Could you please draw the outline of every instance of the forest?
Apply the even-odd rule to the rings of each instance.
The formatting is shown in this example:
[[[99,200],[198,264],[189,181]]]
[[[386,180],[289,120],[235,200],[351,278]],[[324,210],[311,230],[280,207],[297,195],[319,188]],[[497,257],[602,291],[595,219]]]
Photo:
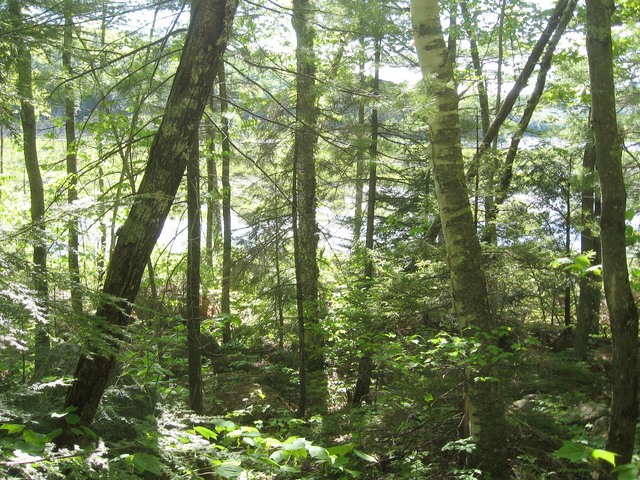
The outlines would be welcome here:
[[[628,0],[2,0],[0,12],[0,477],[10,479],[640,479],[638,440],[638,299],[640,288],[640,126],[635,104],[640,94],[640,2]]]

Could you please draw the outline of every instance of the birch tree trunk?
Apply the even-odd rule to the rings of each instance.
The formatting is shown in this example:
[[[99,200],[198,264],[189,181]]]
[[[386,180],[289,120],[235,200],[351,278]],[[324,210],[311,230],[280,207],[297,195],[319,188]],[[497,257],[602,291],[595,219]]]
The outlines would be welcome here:
[[[124,329],[129,323],[131,306],[139,290],[141,278],[179,187],[193,145],[197,138],[197,132],[204,108],[213,86],[230,33],[237,4],[237,0],[197,0],[192,2],[191,17],[185,45],[165,109],[164,117],[151,146],[148,163],[129,215],[121,229],[109,263],[103,289],[104,297],[96,312],[98,326],[96,333],[103,340],[87,347],[92,355],[82,355],[76,368],[75,379],[67,394],[65,406],[74,406],[83,426],[92,422],[114,366],[119,345],[124,339]],[[56,439],[59,444],[70,445],[74,440],[69,431]]]
[[[611,19],[614,8],[613,0],[586,0],[587,36],[587,51],[589,66],[592,103],[592,128],[595,140],[596,164],[600,179],[602,208],[601,217],[602,264],[605,296],[609,312],[613,347],[611,419],[606,449],[621,455],[617,462],[621,464],[630,462],[633,453],[636,424],[638,416],[638,374],[637,369],[638,313],[630,287],[628,274],[625,231],[626,193],[621,162],[622,144],[617,125],[611,30]]]
[[[480,335],[483,340],[480,355],[486,354],[486,349],[495,345],[496,339],[489,334],[498,325],[490,309],[486,283],[482,265],[481,249],[472,215],[465,176],[461,145],[458,105],[458,96],[454,86],[453,72],[440,24],[438,0],[411,0],[411,11],[414,35],[420,64],[424,79],[435,101],[436,111],[429,126],[432,146],[431,162],[451,278],[451,292],[461,331],[464,336]],[[477,447],[470,460],[473,465],[490,474],[492,479],[504,479],[509,477],[506,454],[504,408],[500,385],[491,362],[467,372],[467,386],[469,405],[469,431]]]

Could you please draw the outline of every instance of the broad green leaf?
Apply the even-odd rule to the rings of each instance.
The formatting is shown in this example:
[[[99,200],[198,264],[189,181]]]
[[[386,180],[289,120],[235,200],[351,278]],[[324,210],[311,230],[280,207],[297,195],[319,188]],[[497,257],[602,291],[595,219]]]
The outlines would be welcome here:
[[[574,261],[575,264],[582,269],[586,269],[586,268],[590,267],[591,263],[589,259],[586,255],[577,255]]]
[[[577,444],[573,442],[563,441],[563,446],[553,454],[558,458],[564,458],[569,460],[572,462],[578,462],[585,459],[589,456],[591,452],[591,448],[584,445]]]
[[[601,459],[606,461],[615,467],[616,463],[615,456],[616,458],[617,454],[606,450],[599,449],[595,449],[591,452],[591,456],[596,459]]]
[[[311,457],[321,460],[330,462],[331,458],[328,452],[324,447],[311,445],[307,449]]]
[[[203,426],[196,426],[195,428],[194,426],[194,431],[204,437],[205,439],[209,440],[213,439],[217,439],[217,433]]]
[[[132,456],[131,461],[136,471],[140,473],[149,472],[153,473],[155,475],[159,476],[163,473],[163,469],[162,464],[160,458],[154,455],[147,454],[143,453],[137,453]]]
[[[40,433],[35,432],[31,430],[27,429],[22,432],[22,435],[25,441],[26,442],[32,445],[38,446],[42,446],[48,442],[49,440],[48,436]]]
[[[264,439],[264,445],[270,448],[281,447],[283,443],[279,440],[271,437],[267,437],[269,438]]]
[[[236,478],[242,474],[246,471],[237,463],[233,462],[224,462],[216,468],[216,473],[221,476],[225,478]]]
[[[353,451],[355,455],[359,457],[368,462],[375,463],[379,462],[376,458],[369,455],[356,449],[353,450]]]
[[[81,421],[80,417],[76,414],[72,413],[68,414],[67,414],[65,418],[65,422],[70,425],[77,425]]]
[[[98,438],[96,433],[90,428],[86,426],[82,426],[81,428],[84,435],[85,435],[95,440]]]
[[[353,444],[346,444],[342,445],[334,446],[327,448],[328,453],[332,455],[343,456],[350,452],[354,450],[354,448]]]
[[[634,220],[633,219],[636,213],[635,210],[631,208],[632,209],[627,209],[625,213],[625,219],[628,221]]]
[[[0,428],[0,429],[5,430],[6,430],[9,435],[19,433],[25,429],[25,425],[15,424],[3,424]]]
[[[47,436],[48,440],[51,441],[53,440],[63,433],[63,429],[62,428],[58,428],[48,433]]]
[[[285,460],[286,456],[282,450],[275,450],[269,457],[271,460],[279,464]]]
[[[299,468],[291,466],[286,465],[282,465],[281,467],[280,465],[280,471],[282,471],[288,473],[299,473],[301,470]]]
[[[640,472],[637,464],[624,464],[620,465],[613,470],[613,472],[618,474],[617,477],[618,480],[637,480],[640,475]]]
[[[221,419],[215,419],[211,422],[215,425],[215,430],[218,432],[227,431],[231,431],[235,429],[237,425],[233,422],[229,420],[223,419],[219,418]]]

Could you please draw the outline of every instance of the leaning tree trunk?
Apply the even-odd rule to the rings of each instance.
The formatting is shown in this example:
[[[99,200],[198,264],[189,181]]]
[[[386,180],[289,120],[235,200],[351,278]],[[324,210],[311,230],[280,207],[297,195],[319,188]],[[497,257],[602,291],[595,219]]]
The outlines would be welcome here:
[[[43,182],[39,165],[37,147],[36,117],[33,102],[32,59],[28,46],[23,38],[17,38],[16,64],[17,70],[17,92],[20,99],[20,113],[23,136],[23,150],[30,191],[30,209],[34,240],[33,255],[33,283],[38,299],[39,304],[46,316],[48,297],[47,264],[47,247],[45,243],[45,206]],[[35,334],[35,376],[38,377],[45,369],[47,356],[50,348],[50,337],[45,325],[39,319]],[[15,32],[23,32],[21,5],[17,0],[9,0],[8,6],[14,25]]]
[[[621,162],[622,150],[617,124],[611,30],[611,19],[615,3],[611,0],[586,0],[587,34],[587,52],[589,65],[592,105],[592,128],[595,140],[596,164],[600,179],[602,208],[601,215],[602,264],[605,296],[609,312],[613,345],[612,392],[611,415],[607,449],[620,455],[618,463],[628,463],[632,457],[638,411],[638,374],[637,369],[638,313],[630,287],[627,264],[625,232],[626,193]]]
[[[194,143],[205,104],[210,94],[231,29],[237,4],[237,0],[197,0],[192,3],[191,18],[183,51],[165,109],[165,114],[151,146],[148,164],[127,220],[120,229],[105,279],[103,299],[96,312],[99,327],[96,332],[102,341],[89,346],[92,355],[82,355],[76,368],[75,379],[67,394],[65,406],[75,406],[82,425],[89,425],[93,420],[110,374],[113,370],[118,346],[124,339],[124,329],[130,322],[131,306],[138,292],[143,273],[177,192]],[[70,444],[74,438],[68,433],[57,438],[60,444]]]
[[[430,125],[432,149],[431,165],[433,172],[451,278],[451,288],[454,306],[462,334],[466,336],[482,335],[483,341],[479,353],[487,363],[468,370],[467,386],[469,405],[469,431],[477,446],[471,460],[472,464],[491,474],[493,479],[508,479],[504,409],[500,385],[488,352],[492,348],[496,348],[496,339],[489,334],[497,325],[490,308],[486,282],[483,270],[480,243],[477,236],[467,190],[461,146],[458,106],[458,96],[454,86],[453,71],[442,34],[437,0],[411,0],[413,30],[423,75],[435,100],[436,110]],[[476,377],[489,379],[476,381]]]

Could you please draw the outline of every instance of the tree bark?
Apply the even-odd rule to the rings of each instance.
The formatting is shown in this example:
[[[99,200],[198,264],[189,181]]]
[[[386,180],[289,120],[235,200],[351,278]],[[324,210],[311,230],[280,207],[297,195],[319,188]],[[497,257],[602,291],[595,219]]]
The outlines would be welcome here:
[[[206,128],[207,176],[207,201],[205,243],[205,263],[209,268],[213,268],[213,261],[214,253],[218,248],[222,234],[222,218],[218,185],[218,177],[215,152],[216,132],[215,126],[211,118],[207,117],[206,124]],[[210,107],[212,112],[214,111],[214,96],[211,95]]]
[[[203,414],[202,376],[201,371],[201,348],[200,329],[201,325],[200,302],[200,283],[201,239],[200,188],[198,135],[196,131],[196,139],[192,144],[187,166],[187,174],[188,236],[186,292],[188,372],[189,386],[189,407],[198,414]]]
[[[223,234],[223,248],[221,294],[221,313],[229,315],[231,312],[231,300],[230,296],[232,257],[231,259],[232,241],[231,218],[231,197],[230,168],[231,146],[229,136],[229,121],[227,115],[228,108],[226,78],[224,63],[222,61],[218,75],[220,94],[222,149],[222,212]],[[231,322],[229,318],[224,322],[223,333],[223,343],[228,344],[231,340]]]
[[[479,147],[476,157],[481,158],[485,151],[489,149],[492,143],[497,137],[500,129],[512,110],[520,94],[525,87],[548,43],[562,18],[563,13],[569,0],[558,0],[553,12],[547,23],[545,29],[541,34],[529,56],[521,72],[517,78],[512,88],[507,95],[493,121],[484,135]],[[475,161],[471,163],[472,167],[467,174],[467,181],[471,181],[478,173],[476,166],[479,162]]]
[[[355,203],[354,222],[353,243],[354,249],[360,244],[360,240],[363,220],[363,201],[365,160],[365,152],[366,136],[365,131],[366,127],[365,122],[365,101],[362,96],[358,102],[358,119],[355,161],[356,165],[355,192]],[[359,38],[359,52],[358,69],[359,87],[364,91],[366,87],[365,82],[365,70],[366,52],[364,35]]]
[[[20,99],[20,113],[23,138],[23,150],[30,191],[30,211],[34,241],[32,282],[38,298],[38,302],[46,319],[48,299],[47,258],[44,188],[38,160],[37,143],[36,118],[33,99],[32,59],[29,47],[23,38],[17,37],[16,44],[17,94]],[[45,370],[47,357],[50,347],[50,336],[46,325],[38,320],[35,333],[35,363],[34,370],[36,379]],[[8,7],[14,26],[14,31],[19,32],[23,30],[23,21],[20,3],[16,0],[8,0]]]
[[[379,123],[377,102],[372,110],[371,121],[371,136],[369,148],[369,173],[367,197],[367,208],[365,242],[366,254],[364,268],[364,285],[368,290],[373,283],[374,273],[373,253],[374,247],[375,211],[377,183],[378,141]],[[369,395],[374,367],[373,358],[373,351],[374,345],[366,345],[359,362],[358,373],[352,401],[353,405],[360,405],[365,398]],[[379,94],[380,84],[379,74],[381,55],[381,39],[377,37],[374,41],[374,75],[372,89],[375,103]]]
[[[589,142],[585,148],[582,166],[582,198],[581,205],[582,223],[581,238],[581,254],[594,253],[592,264],[597,265],[601,264],[600,238],[593,228],[599,216],[599,201],[596,194],[595,149],[593,142]],[[579,360],[586,360],[588,349],[589,335],[598,333],[599,315],[602,294],[601,279],[592,273],[587,273],[584,277],[580,277],[574,352]]]
[[[320,323],[320,314],[318,298],[318,280],[319,274],[317,260],[318,229],[316,222],[316,175],[315,152],[318,136],[315,130],[318,113],[316,103],[318,94],[315,80],[316,68],[316,57],[314,51],[313,4],[311,0],[294,0],[292,23],[296,36],[296,90],[297,94],[296,107],[296,123],[294,145],[294,174],[297,178],[297,204],[296,208],[298,233],[296,243],[297,253],[298,314],[300,347],[306,353],[301,356],[301,369],[307,369],[307,378],[310,383],[309,390],[313,393],[312,406],[322,412],[326,392],[322,392],[322,379],[324,366],[323,339]],[[304,415],[302,405],[307,402],[301,400],[297,414]]]
[[[237,4],[236,0],[197,0],[192,3],[191,16],[185,45],[166,105],[164,117],[151,145],[148,164],[128,217],[121,229],[106,274],[103,299],[97,310],[98,327],[96,333],[103,341],[88,346],[91,353],[80,358],[75,374],[75,380],[67,394],[65,406],[75,406],[82,425],[89,425],[93,419],[113,368],[119,345],[124,339],[124,329],[130,322],[131,306],[138,292],[141,278],[174,199],[184,173],[188,158],[195,142],[200,120],[215,79],[230,32]],[[58,443],[69,445],[74,437],[68,432],[58,438]]]
[[[621,162],[622,144],[617,124],[611,30],[611,19],[614,8],[613,0],[586,0],[587,52],[589,65],[592,105],[592,128],[595,140],[596,164],[599,173],[602,203],[601,220],[602,257],[604,289],[610,319],[613,347],[611,419],[606,449],[620,455],[618,463],[629,463],[634,449],[635,428],[638,416],[638,374],[637,370],[638,312],[631,291],[628,274],[625,232],[626,193]]]
[[[568,24],[573,17],[576,6],[576,0],[568,0],[559,22],[547,46],[541,59],[535,86],[528,100],[524,111],[519,121],[516,132],[513,136],[503,165],[502,172],[494,201],[491,206],[487,206],[486,223],[486,230],[483,235],[483,240],[497,240],[495,233],[495,222],[499,207],[507,200],[513,176],[513,167],[520,143],[527,129],[539,102],[544,92],[547,77],[555,50]]]
[[[81,315],[83,310],[79,257],[79,234],[78,217],[73,211],[73,204],[78,200],[77,187],[77,179],[78,175],[75,115],[75,100],[73,84],[69,81],[65,85],[65,125],[66,147],[67,189],[67,200],[71,209],[70,218],[68,222],[68,266],[71,283],[71,303],[73,312],[77,315]],[[65,24],[64,28],[62,61],[64,71],[70,78],[73,74],[72,62],[73,30],[73,0],[65,0],[64,7]]]
[[[411,0],[411,9],[413,31],[423,76],[435,100],[436,110],[430,125],[432,152],[431,162],[451,277],[451,292],[462,335],[472,336],[485,334],[479,354],[486,357],[488,349],[496,347],[497,340],[489,334],[498,325],[489,305],[488,293],[483,269],[480,245],[473,219],[465,176],[460,137],[458,98],[453,79],[453,72],[441,29],[438,0]],[[503,402],[500,384],[491,360],[485,357],[486,363],[481,362],[472,371],[468,371],[467,387],[470,406],[469,413],[469,431],[476,444],[476,449],[470,460],[473,465],[491,474],[493,479],[509,479],[506,448],[506,434]],[[492,380],[475,380],[485,378]]]

